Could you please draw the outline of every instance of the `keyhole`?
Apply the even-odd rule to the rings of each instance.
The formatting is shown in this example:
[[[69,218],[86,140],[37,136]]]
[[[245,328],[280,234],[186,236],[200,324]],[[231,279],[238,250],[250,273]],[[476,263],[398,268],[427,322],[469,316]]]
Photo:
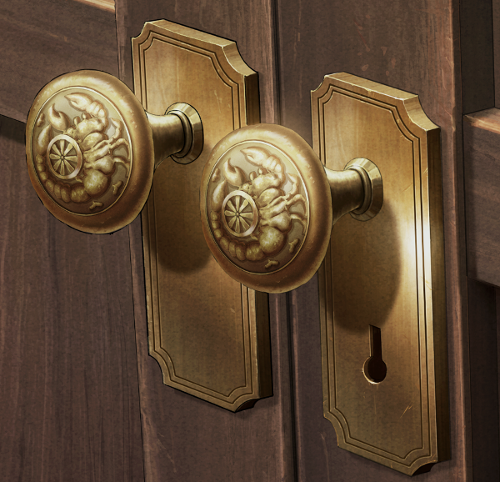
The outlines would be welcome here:
[[[370,357],[365,362],[363,368],[363,372],[366,378],[372,383],[379,383],[385,379],[387,372],[387,367],[382,358],[382,352],[381,331],[377,326],[370,325]]]

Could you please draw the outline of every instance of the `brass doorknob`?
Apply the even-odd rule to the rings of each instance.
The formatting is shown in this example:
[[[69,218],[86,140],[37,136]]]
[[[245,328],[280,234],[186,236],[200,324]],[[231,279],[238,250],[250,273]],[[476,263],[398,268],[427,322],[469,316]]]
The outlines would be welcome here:
[[[165,115],[153,115],[146,112],[132,92],[120,81],[111,75],[98,71],[80,71],[60,76],[45,86],[36,97],[29,113],[26,130],[27,163],[31,182],[44,205],[56,218],[79,230],[91,233],[111,233],[130,223],[139,213],[145,204],[151,187],[154,169],[164,159],[171,156],[178,162],[189,163],[199,156],[203,147],[203,134],[201,120],[195,109],[187,104],[178,103],[171,106]]]
[[[259,124],[234,131],[221,140],[214,149],[203,171],[200,202],[203,232],[211,252],[224,270],[236,280],[258,291],[280,293],[296,288],[309,280],[318,269],[327,251],[333,224],[348,212],[361,221],[369,220],[380,211],[383,201],[383,186],[380,171],[371,160],[360,158],[350,160],[343,171],[335,171],[325,168],[310,146],[298,134],[282,126]]]

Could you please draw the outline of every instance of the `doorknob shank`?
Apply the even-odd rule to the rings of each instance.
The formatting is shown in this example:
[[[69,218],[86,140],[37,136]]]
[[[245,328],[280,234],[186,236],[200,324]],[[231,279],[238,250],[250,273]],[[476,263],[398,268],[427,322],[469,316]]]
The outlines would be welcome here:
[[[382,207],[383,201],[383,185],[381,173],[376,165],[368,159],[362,158],[355,158],[348,163],[343,171],[335,171],[328,168],[324,167],[327,178],[330,185],[332,198],[333,220],[333,225],[345,214],[350,213],[353,218],[362,221],[366,221],[372,218],[379,212]]]
[[[203,129],[201,119],[197,111],[191,105],[184,103],[176,103],[169,107],[164,115],[156,115],[146,112],[147,118],[152,131],[155,156],[155,169],[166,159],[170,157],[177,162],[183,164],[187,164],[198,158],[203,148]]]

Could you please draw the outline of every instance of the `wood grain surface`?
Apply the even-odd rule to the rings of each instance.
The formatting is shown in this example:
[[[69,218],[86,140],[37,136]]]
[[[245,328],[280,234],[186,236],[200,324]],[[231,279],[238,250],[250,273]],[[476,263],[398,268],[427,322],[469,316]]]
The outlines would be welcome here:
[[[464,116],[464,182],[466,202],[467,258],[467,271],[469,278],[469,316],[471,383],[471,412],[473,431],[474,472],[478,480],[498,480],[500,476],[499,457],[500,450],[499,429],[500,424],[499,420],[500,314],[500,289],[493,286],[500,286],[500,264],[498,254],[500,250],[500,223],[498,217],[498,211],[500,207],[500,109],[491,108],[476,113]],[[491,384],[492,380],[497,380],[498,384]]]
[[[91,236],[67,227],[51,216],[38,199],[27,175],[24,139],[25,124],[0,116],[0,159],[3,169],[0,178],[0,332],[0,480],[29,482],[56,481],[144,481],[132,295],[132,284],[128,234],[126,229],[110,236]]]
[[[499,284],[498,243],[494,237],[499,230],[495,206],[499,205],[498,185],[493,183],[498,177],[498,150],[493,147],[498,144],[499,125],[498,107],[500,79],[499,35],[500,5],[499,0],[482,0],[478,2],[468,0],[460,2],[462,91],[463,139],[463,161],[466,222],[466,255],[468,280],[467,285],[467,324],[469,343],[469,387],[464,383],[464,389],[470,388],[470,432],[472,436],[470,447],[470,465],[474,480],[498,480],[500,476],[499,403],[498,385],[500,381],[498,367],[500,344],[498,324],[500,313],[500,290],[484,283]],[[478,283],[471,277],[483,282]]]
[[[271,331],[274,396],[236,415],[163,385],[159,367],[148,354],[140,221],[111,236],[89,236],[70,229],[50,217],[36,197],[25,174],[24,125],[1,117],[0,140],[4,173],[1,177],[0,222],[0,374],[0,480],[41,481],[220,481],[404,481],[407,477],[338,448],[332,426],[323,418],[317,278],[287,296],[271,296]],[[497,377],[492,367],[498,360],[498,344],[493,343],[499,295],[483,283],[467,282],[465,260],[468,253],[470,271],[475,262],[466,243],[462,146],[462,114],[493,107],[491,63],[494,57],[488,43],[496,40],[486,19],[492,10],[488,2],[460,2],[456,0],[395,0],[340,2],[281,0],[172,0],[116,0],[116,22],[111,13],[76,2],[21,2],[1,5],[0,24],[4,33],[1,50],[0,113],[23,121],[35,94],[42,85],[58,74],[80,68],[93,68],[116,73],[132,87],[130,38],[139,34],[145,21],[163,18],[235,40],[245,61],[259,73],[262,120],[290,126],[311,143],[310,91],[318,86],[325,74],[345,71],[418,94],[426,115],[441,128],[446,250],[449,385],[452,458],[418,478],[423,481],[495,480],[498,475],[498,435],[488,422],[498,410],[498,393],[488,392],[487,381]],[[466,169],[473,168],[479,158],[494,170],[496,162],[487,151],[496,145],[490,131],[466,124]],[[467,197],[468,244],[480,217]],[[496,195],[492,185],[477,197],[485,205]],[[474,41],[478,31],[484,37],[477,46],[460,53],[459,46]],[[475,82],[461,80],[478,67],[485,69]],[[478,178],[466,170],[466,192]],[[498,1],[493,1],[493,17],[498,14]],[[478,243],[486,243],[489,237],[476,236]],[[482,443],[493,455],[479,451]]]
[[[263,120],[280,123],[295,130],[311,142],[309,91],[317,87],[325,74],[345,71],[418,94],[425,112],[441,128],[446,250],[449,379],[452,459],[435,466],[430,473],[421,476],[421,480],[450,480],[471,481],[474,475],[474,452],[472,448],[472,414],[469,379],[467,302],[471,311],[477,308],[491,314],[491,297],[485,296],[478,290],[467,292],[465,256],[465,222],[462,155],[462,93],[468,112],[491,106],[491,49],[488,43],[492,37],[485,13],[492,11],[487,2],[465,4],[461,26],[458,0],[404,2],[387,0],[374,4],[365,0],[347,3],[316,0],[305,3],[295,0],[245,3],[245,8],[233,2],[174,2],[168,5],[152,0],[138,4],[133,0],[120,0],[116,3],[121,77],[131,82],[131,63],[128,53],[129,37],[139,32],[145,20],[164,18],[236,40],[243,57],[260,75]],[[391,481],[406,480],[404,476],[337,448],[335,433],[322,416],[319,323],[317,308],[317,280],[286,296],[291,325],[284,330],[286,311],[282,300],[279,311],[273,311],[273,356],[276,392],[296,423],[294,431],[288,432],[274,419],[272,427],[281,431],[281,442],[287,433],[296,440],[295,457],[289,452],[279,460],[291,462],[294,480],[342,480]],[[167,475],[160,475],[161,467],[183,464],[186,459],[185,450],[172,446],[160,446],[161,433],[174,437],[183,429],[168,426],[170,415],[162,410],[175,395],[165,395],[162,403],[152,396],[162,391],[150,361],[142,359],[145,349],[139,348],[141,395],[145,423],[146,465],[149,480],[168,480]],[[288,346],[284,336],[290,334],[292,377],[289,384],[295,396],[288,404],[284,404],[288,382],[279,387],[276,374],[287,380],[285,349],[276,360],[276,347]],[[203,441],[221,438],[235,422],[221,417],[221,424],[201,436]],[[488,67],[476,82],[462,82],[461,63],[472,72],[479,65]],[[199,453],[199,467],[210,466],[211,456],[227,461],[226,449],[216,455],[206,448]],[[461,55],[458,45],[474,41],[478,31],[487,39]],[[133,252],[137,263],[136,274],[140,276],[140,249],[138,245]],[[236,474],[247,463],[242,460],[231,464]],[[135,306],[141,308],[139,281]],[[201,408],[191,415],[196,418],[209,410]],[[146,329],[143,313],[135,319]],[[250,441],[251,454],[241,457],[252,457],[256,450]],[[252,410],[267,410],[264,402]],[[258,480],[253,473],[242,480]],[[188,439],[187,446],[200,449]],[[281,417],[285,420],[285,412],[277,410]],[[264,438],[263,447],[272,440]],[[223,472],[215,471],[214,480]],[[482,89],[479,95],[470,89]],[[140,239],[135,231],[131,238]]]
[[[167,3],[161,0],[116,0],[116,15],[120,78],[133,89],[131,45],[130,38],[139,35],[146,21],[165,19],[232,40],[236,41],[242,57],[251,69],[258,72],[261,104],[261,122],[270,123],[279,123],[278,113],[276,109],[279,98],[277,94],[277,85],[279,73],[275,66],[277,61],[275,45],[277,32],[274,27],[275,7],[275,0],[174,0]]]
[[[472,450],[473,461],[474,481],[493,481],[500,480],[499,435],[499,412],[498,383],[492,382],[499,380],[498,361],[498,331],[497,326],[499,318],[497,314],[496,305],[499,295],[494,287],[468,279],[468,296],[474,301],[469,304],[468,314],[470,347],[469,352],[471,376],[470,388],[471,392]]]
[[[500,220],[498,214],[500,203],[500,109],[492,108],[464,117],[464,156],[467,226],[467,263],[468,275],[477,280],[500,286]]]
[[[497,80],[493,72],[499,67],[494,60],[494,47],[499,40],[498,33],[494,33],[493,26],[498,27],[498,8],[500,4],[497,0],[460,0],[460,35],[461,39],[460,48],[461,53],[462,115],[493,107],[495,103],[495,95],[499,96],[495,91]],[[498,55],[495,48],[495,55]]]
[[[79,3],[75,1],[57,0],[33,2],[28,0],[17,0],[13,2],[1,1],[0,12],[0,29],[1,33],[0,54],[0,114],[25,122],[32,102],[39,90],[48,82],[59,75],[81,69],[90,69],[101,70],[117,76],[117,46],[115,17],[113,11],[106,11],[91,5]]]
[[[493,39],[493,65],[494,85],[495,107],[500,108],[500,0],[492,0],[492,22],[491,26]]]
[[[135,267],[134,288],[134,305],[136,321],[141,418],[143,425],[145,478],[147,482],[251,481],[260,482],[291,481],[296,480],[293,456],[294,432],[290,392],[288,331],[285,300],[284,296],[270,295],[270,304],[273,378],[273,396],[257,402],[253,408],[233,413],[177,390],[163,385],[160,368],[154,359],[148,355],[146,312],[144,298],[142,259],[142,246],[138,224],[130,227],[132,262]]]
[[[404,2],[391,0],[378,1],[333,2],[292,0],[278,3],[279,60],[281,123],[295,130],[307,140],[311,140],[310,100],[309,92],[317,87],[325,74],[344,71],[417,94],[425,112],[433,122],[441,127],[442,159],[445,221],[450,410],[452,459],[433,466],[430,473],[421,476],[420,480],[433,481],[456,480],[472,480],[470,447],[467,351],[468,347],[465,314],[466,287],[464,250],[465,246],[461,160],[461,107],[459,37],[458,1],[450,0]],[[319,320],[316,305],[311,302],[317,295],[316,279],[292,293],[292,322],[294,366],[294,385],[297,427],[297,456],[300,480],[387,481],[404,481],[406,476],[337,448],[336,434],[328,422],[322,419]]]

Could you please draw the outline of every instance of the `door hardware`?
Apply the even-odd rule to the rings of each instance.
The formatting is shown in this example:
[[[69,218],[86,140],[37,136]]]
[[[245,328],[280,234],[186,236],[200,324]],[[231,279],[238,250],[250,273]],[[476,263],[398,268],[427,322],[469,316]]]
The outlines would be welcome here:
[[[346,215],[335,224],[325,260],[319,271],[320,312],[323,373],[323,415],[334,425],[339,446],[408,475],[428,471],[435,462],[449,459],[449,427],[442,193],[439,128],[427,118],[416,95],[347,74],[333,74],[325,77],[321,85],[311,93],[313,141],[314,150],[329,169],[341,169],[345,158],[366,157],[378,165],[384,181],[384,204],[377,216],[365,223]],[[379,358],[383,358],[376,371],[365,365],[368,354]]]
[[[417,96],[345,73],[328,75],[312,95],[313,149],[299,135],[281,126],[260,124],[257,74],[244,64],[233,42],[165,21],[147,22],[140,36],[132,40],[135,96],[118,81],[100,73],[69,74],[90,83],[70,86],[64,76],[53,81],[36,99],[27,122],[27,154],[31,180],[42,201],[59,219],[80,230],[97,233],[110,232],[130,223],[143,207],[143,230],[150,352],[161,366],[164,383],[233,411],[241,410],[272,394],[267,292],[281,293],[301,286],[319,270],[324,416],[333,424],[341,447],[412,476],[449,456],[447,396],[443,242],[439,130],[424,114]],[[160,163],[167,155],[176,155],[175,162]],[[63,94],[54,92],[62,84]]]
[[[218,143],[205,167],[200,198],[204,234],[211,251],[226,272],[245,285],[266,292],[286,292],[308,281],[325,258],[319,273],[324,414],[336,429],[339,446],[409,475],[428,470],[434,463],[449,457],[445,325],[443,230],[439,130],[424,114],[417,96],[345,73],[327,75],[321,85],[311,93],[314,151],[295,133],[281,126],[256,125],[233,131]]]
[[[325,168],[311,147],[298,135],[289,129],[277,125],[261,124],[240,129],[227,135],[213,150],[203,174],[200,200],[204,235],[213,255],[226,272],[243,284],[259,291],[280,293],[292,290],[307,282],[316,272],[324,259],[329,243],[332,225],[350,211],[356,219],[367,221],[377,215],[383,204],[383,183],[379,168],[368,159],[358,158],[350,160],[343,171],[335,171]]]
[[[121,81],[106,73],[97,71],[80,71],[60,76],[45,86],[36,97],[30,110],[27,125],[27,154],[29,175],[35,190],[45,206],[53,215],[70,226],[87,233],[108,233],[120,229],[135,219],[144,206],[150,191],[154,169],[165,159],[171,156],[179,163],[193,162],[200,154],[203,147],[203,133],[201,120],[196,110],[187,104],[177,103],[171,106],[163,116],[145,112],[136,97]]]
[[[41,90],[31,107],[26,129],[28,170],[35,190],[47,209],[61,221],[81,231],[91,233],[111,233],[131,223],[142,210],[150,353],[160,364],[164,383],[232,411],[250,407],[259,399],[272,395],[267,296],[241,285],[225,275],[211,257],[203,239],[199,213],[199,190],[201,170],[212,148],[220,139],[233,130],[259,121],[257,74],[242,61],[234,42],[166,21],[147,22],[140,36],[132,39],[135,95],[118,79],[98,71],[80,71],[58,77]],[[169,156],[176,162],[161,162]]]
[[[370,355],[363,365],[363,372],[368,381],[374,383],[380,383],[385,379],[387,372],[387,366],[383,360],[382,353],[382,338],[380,329],[370,324]]]

